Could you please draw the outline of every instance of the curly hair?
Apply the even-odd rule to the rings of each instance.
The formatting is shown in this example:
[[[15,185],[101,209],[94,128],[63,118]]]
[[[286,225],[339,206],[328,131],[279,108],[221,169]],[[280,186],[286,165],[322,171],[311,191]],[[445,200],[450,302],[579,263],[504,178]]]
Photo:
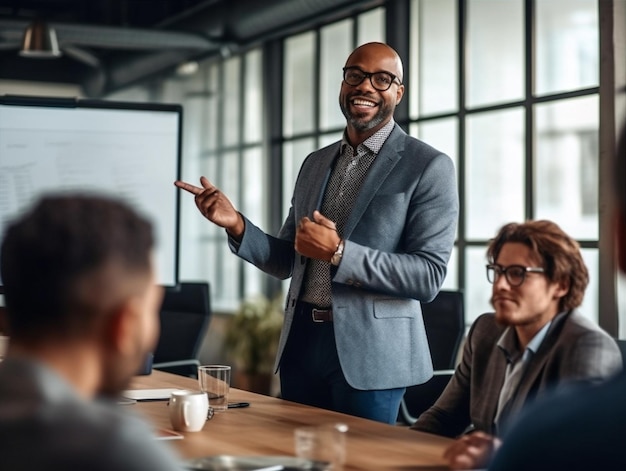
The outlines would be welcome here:
[[[585,290],[589,281],[589,275],[580,250],[579,244],[569,236],[554,222],[546,220],[535,220],[522,223],[509,223],[502,227],[496,236],[489,244],[487,254],[489,263],[495,263],[505,243],[521,243],[529,247],[534,255],[540,260],[545,271],[545,276],[552,282],[561,283],[569,287],[567,294],[559,301],[559,311],[570,310],[579,306],[583,301]]]
[[[115,200],[95,195],[77,194],[44,197],[31,209],[9,225],[4,235],[0,255],[0,269],[4,287],[8,326],[11,335],[23,338],[80,330],[83,326],[88,325],[103,306],[116,302],[116,295],[128,282],[128,275],[151,274],[151,253],[154,242],[151,224],[125,204]]]

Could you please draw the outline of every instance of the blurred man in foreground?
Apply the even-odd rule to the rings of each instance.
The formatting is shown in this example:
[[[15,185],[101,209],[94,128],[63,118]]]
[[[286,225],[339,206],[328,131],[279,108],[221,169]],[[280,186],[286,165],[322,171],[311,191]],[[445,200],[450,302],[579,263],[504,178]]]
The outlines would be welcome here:
[[[505,470],[509,471],[528,470],[539,471],[561,469],[571,471],[598,469],[626,469],[626,452],[623,447],[626,434],[626,373],[600,386],[574,388],[538,403],[523,414],[518,422],[505,437],[504,443],[489,470]],[[626,185],[623,180],[626,175],[626,126],[622,131],[616,159],[615,176],[615,187],[617,194],[617,210],[615,216],[615,231],[617,247],[617,259],[620,270],[626,274]]]
[[[496,313],[482,315],[474,322],[465,345],[462,360],[449,384],[435,404],[420,416],[413,429],[454,437],[469,430],[475,432],[462,436],[445,454],[451,467],[461,469],[485,466],[491,457],[491,453],[510,420],[537,397],[555,387],[576,381],[606,380],[621,369],[622,361],[618,347],[610,336],[576,310],[581,305],[588,280],[588,274],[578,244],[551,221],[528,221],[521,224],[512,223],[504,226],[490,244],[488,250],[487,278],[493,285],[491,302]]]
[[[15,471],[40,469],[91,470],[174,470],[181,469],[163,444],[155,442],[148,427],[112,400],[129,382],[155,344],[158,334],[158,310],[162,297],[161,287],[156,287],[152,262],[153,235],[151,225],[122,203],[91,196],[69,195],[44,198],[31,210],[9,225],[2,241],[0,267],[5,291],[8,331],[11,339],[7,355],[0,365],[0,461],[2,469]]]

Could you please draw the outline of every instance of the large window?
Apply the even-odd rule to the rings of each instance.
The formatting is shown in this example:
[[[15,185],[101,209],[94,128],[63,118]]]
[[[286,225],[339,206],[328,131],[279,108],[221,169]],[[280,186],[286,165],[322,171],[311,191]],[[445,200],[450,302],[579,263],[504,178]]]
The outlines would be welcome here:
[[[490,308],[491,288],[485,277],[486,245],[504,223],[532,219],[551,219],[580,242],[592,278],[581,312],[597,321],[599,275],[598,262],[598,92],[598,6],[596,0],[411,0],[411,88],[409,92],[411,133],[450,154],[457,164],[462,210],[456,246],[445,286],[465,290],[468,323]]]
[[[254,49],[243,54],[201,65],[199,71],[190,77],[173,77],[162,82],[149,94],[152,100],[182,103],[184,107],[184,125],[182,178],[199,186],[199,176],[204,175],[227,195],[236,207],[262,227],[267,224],[266,215],[268,193],[266,156],[263,150],[263,121],[262,117],[263,83],[262,77],[263,55],[261,49]],[[192,195],[183,194],[181,208],[181,256],[180,276],[182,280],[208,280],[211,284],[212,306],[219,311],[234,311],[243,297],[262,292],[262,273],[231,254],[226,242],[225,232],[202,217],[195,206]]]
[[[600,273],[599,241],[603,224],[598,208],[607,189],[599,186],[599,33],[598,0],[396,0],[339,18],[304,31],[296,31],[254,49],[206,62],[191,78],[174,77],[134,91],[142,99],[179,102],[184,104],[183,178],[194,181],[203,174],[225,191],[239,209],[268,232],[275,232],[286,214],[301,163],[310,152],[341,138],[345,122],[338,105],[342,66],[352,48],[369,41],[393,41],[404,58],[406,91],[403,105],[396,111],[396,121],[412,134],[450,155],[456,165],[461,203],[459,226],[444,288],[464,290],[468,323],[488,309],[491,290],[484,273],[486,245],[505,222],[550,218],[580,242],[592,278],[582,310],[590,319],[598,320],[598,286],[615,281],[612,273]],[[183,200],[180,273],[183,279],[207,279],[211,284],[216,309],[232,310],[243,297],[276,288],[260,271],[231,255],[223,232],[204,220],[189,197]],[[127,99],[130,91],[114,98]]]
[[[204,86],[209,90],[195,114],[190,110],[184,118],[195,131],[196,135],[207,135],[204,145],[198,148],[194,156],[185,151],[188,161],[197,161],[189,168],[183,168],[183,177],[190,180],[197,179],[199,175],[205,175],[226,194],[240,211],[251,216],[256,224],[262,227],[266,224],[267,190],[265,174],[267,166],[262,149],[262,89],[262,53],[258,48],[243,55],[232,57],[208,66],[208,79]],[[205,220],[200,221],[198,230],[185,230],[189,219],[182,217],[183,233],[195,240],[186,251],[184,244],[181,250],[182,256],[181,277],[188,279],[207,279],[211,282],[214,307],[219,310],[234,310],[244,296],[261,292],[262,274],[231,254],[226,242],[224,231]],[[190,197],[182,205],[196,214],[187,216],[193,219],[201,218]]]

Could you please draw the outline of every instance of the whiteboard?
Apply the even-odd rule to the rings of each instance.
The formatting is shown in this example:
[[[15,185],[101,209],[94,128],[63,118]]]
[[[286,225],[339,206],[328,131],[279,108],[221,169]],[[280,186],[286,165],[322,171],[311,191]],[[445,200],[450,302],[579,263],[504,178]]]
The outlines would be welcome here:
[[[4,233],[7,223],[35,203],[46,192],[94,192],[123,199],[153,223],[156,241],[156,269],[158,282],[165,286],[174,286],[178,284],[179,222],[179,194],[172,183],[180,176],[182,109],[179,105],[140,104],[90,100],[21,97],[2,97],[0,101],[0,234]]]

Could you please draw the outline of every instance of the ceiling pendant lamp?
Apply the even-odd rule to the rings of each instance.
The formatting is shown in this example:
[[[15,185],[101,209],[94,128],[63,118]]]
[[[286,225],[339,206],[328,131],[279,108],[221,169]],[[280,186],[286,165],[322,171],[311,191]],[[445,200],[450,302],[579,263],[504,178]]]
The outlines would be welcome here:
[[[22,56],[32,58],[54,58],[62,56],[59,48],[55,30],[42,20],[36,19],[27,28],[24,34],[21,49],[19,53]]]

